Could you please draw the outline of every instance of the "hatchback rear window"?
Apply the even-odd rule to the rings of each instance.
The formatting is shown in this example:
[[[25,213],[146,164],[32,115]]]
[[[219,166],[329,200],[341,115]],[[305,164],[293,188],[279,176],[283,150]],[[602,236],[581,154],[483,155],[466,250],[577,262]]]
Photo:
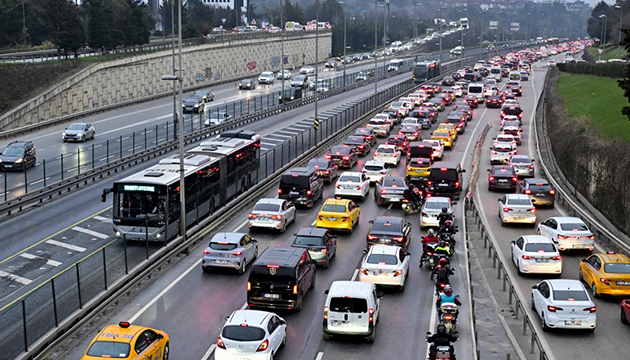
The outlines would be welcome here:
[[[382,153],[393,153],[395,152],[393,148],[379,148],[378,147],[377,152]]]
[[[265,335],[265,331],[261,328],[250,326],[233,325],[229,325],[224,327],[221,336],[224,338],[237,341],[258,341],[263,339]]]
[[[92,344],[88,350],[86,355],[95,357],[116,358],[126,358],[129,356],[130,348],[130,344],[121,342],[97,341]]]
[[[392,223],[385,221],[381,220],[377,220],[373,226],[371,231],[374,232],[400,232],[400,224],[396,223]]]
[[[209,244],[209,247],[214,250],[225,251],[236,249],[238,246],[237,244],[223,243],[213,242]]]
[[[439,169],[435,169],[435,168],[431,170],[431,172],[428,178],[432,181],[440,181],[444,180],[449,181],[457,181],[458,179],[458,175],[456,170],[454,169],[444,169],[446,170]]]
[[[448,208],[450,208],[450,206],[448,202],[446,201],[442,202],[438,201],[430,201],[426,202],[425,208],[429,209],[433,209],[433,210],[437,209],[441,209],[445,207]]]
[[[383,166],[373,165],[366,165],[364,168],[369,171],[380,171],[384,169],[384,167]]]
[[[401,178],[383,178],[383,186],[388,187],[402,187],[400,188],[406,187],[405,181]]]
[[[367,263],[371,264],[392,265],[396,265],[397,263],[397,258],[395,255],[385,254],[373,254],[368,257],[367,262]]]
[[[533,191],[546,191],[550,190],[550,186],[548,185],[539,185],[541,186],[535,185],[530,185],[530,190]]]
[[[531,201],[529,199],[519,198],[509,198],[507,204],[510,205],[531,205]]]
[[[630,274],[630,264],[628,263],[608,263],[604,265],[604,269],[606,273],[626,274]]]
[[[323,242],[323,238],[319,237],[309,236],[297,236],[294,241],[293,243],[294,245],[313,246],[321,246]]]
[[[361,180],[359,176],[347,175],[343,175],[339,178],[339,182],[352,182],[357,183],[361,182]]]
[[[276,204],[263,203],[261,204],[256,204],[253,210],[256,211],[263,211],[276,212],[280,211],[280,205]]]
[[[525,245],[525,251],[530,252],[555,252],[556,250],[553,244],[547,243],[529,243]]]
[[[553,296],[554,300],[567,301],[587,301],[588,297],[585,291],[579,290],[553,290]]]
[[[560,224],[561,229],[565,231],[588,231],[588,227],[584,224],[575,223],[573,224]]]
[[[322,211],[327,212],[332,212],[345,213],[346,211],[346,206],[344,205],[330,204],[326,204],[322,207]]]
[[[312,167],[327,168],[329,164],[328,161],[329,160],[319,159],[313,159],[308,162],[308,167]]]
[[[343,297],[332,297],[330,303],[329,311],[346,313],[348,312],[353,313],[367,313],[368,309],[366,299],[355,298]]]
[[[283,187],[287,187],[308,188],[309,186],[309,182],[308,177],[304,176],[296,175],[283,175],[280,181],[280,186]]]
[[[512,149],[508,147],[495,147],[494,150],[495,152],[504,153],[508,153],[512,151]]]

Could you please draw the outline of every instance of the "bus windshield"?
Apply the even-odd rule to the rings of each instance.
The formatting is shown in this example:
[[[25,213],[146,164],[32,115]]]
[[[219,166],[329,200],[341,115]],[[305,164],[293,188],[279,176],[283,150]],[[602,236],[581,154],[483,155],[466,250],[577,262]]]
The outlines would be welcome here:
[[[127,221],[138,222],[132,220],[140,220],[144,222],[148,219],[149,223],[155,225],[157,221],[163,220],[166,210],[166,194],[157,192],[133,191],[125,191],[115,193],[114,198],[113,217],[121,219],[121,223]]]

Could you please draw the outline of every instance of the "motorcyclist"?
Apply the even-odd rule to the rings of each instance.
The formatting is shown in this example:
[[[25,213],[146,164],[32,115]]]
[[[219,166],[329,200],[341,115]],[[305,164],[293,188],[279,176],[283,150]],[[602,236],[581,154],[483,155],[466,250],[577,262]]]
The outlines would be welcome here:
[[[454,294],[451,285],[445,285],[444,289],[439,295],[436,302],[436,305],[438,313],[438,317],[441,317],[442,315],[441,305],[444,304],[451,303],[459,306],[463,305],[459,299],[459,296]],[[453,322],[455,323],[459,312],[457,309]]]
[[[451,355],[451,360],[455,360],[455,352],[454,348],[451,343],[457,341],[457,336],[452,335],[448,333],[446,327],[443,325],[438,325],[436,334],[427,337],[427,342],[432,344],[429,351],[430,359],[435,359],[437,352],[437,347],[442,346],[449,346]]]
[[[452,220],[447,220],[439,227],[438,232],[440,234],[450,234],[454,235],[458,232],[457,231],[454,226]]]
[[[415,187],[411,184],[410,184],[403,194],[404,198],[408,200],[410,204],[413,204],[417,206],[421,203],[421,198],[419,194],[414,188]]]
[[[437,215],[437,219],[439,222],[439,227],[442,227],[445,221],[450,220],[452,221],[453,219],[453,215],[449,212],[447,207],[443,207],[441,213]]]
[[[435,254],[438,255],[442,255],[451,256],[451,251],[449,246],[447,246],[445,241],[444,240],[440,240],[437,247],[435,249]]]
[[[442,282],[449,283],[449,276],[454,274],[453,270],[449,268],[449,260],[444,257],[438,261],[436,266],[433,270],[431,274],[431,279],[437,282]]]
[[[439,238],[435,235],[435,231],[433,229],[429,229],[428,234],[423,238],[421,242],[423,245],[423,253],[422,253],[419,266],[422,267],[424,262],[427,258],[427,254],[426,256],[427,250],[426,245],[430,243],[439,243]]]

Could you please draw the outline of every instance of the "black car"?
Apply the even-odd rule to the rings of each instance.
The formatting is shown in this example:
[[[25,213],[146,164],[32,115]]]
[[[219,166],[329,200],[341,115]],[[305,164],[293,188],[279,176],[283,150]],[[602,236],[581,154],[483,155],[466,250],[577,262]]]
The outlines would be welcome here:
[[[289,102],[300,99],[303,97],[303,93],[302,88],[298,87],[286,87],[284,90],[284,94],[281,93],[279,96],[279,103],[281,104],[287,102]]]
[[[503,100],[499,95],[493,95],[486,98],[486,107],[489,108],[501,108],[504,101]]]
[[[13,141],[6,146],[0,155],[0,167],[3,171],[12,170],[19,170],[26,171],[27,167],[36,165],[36,150],[34,144],[30,141]]]
[[[523,113],[523,112],[520,106],[508,106],[504,105],[501,110],[501,118],[502,118],[507,115],[510,115],[517,116],[522,119]]]
[[[467,101],[470,107],[472,108],[476,108],[478,107],[478,103],[479,101],[475,95],[466,95],[461,98],[466,101]]]
[[[329,229],[309,227],[300,229],[295,235],[296,237],[293,242],[291,247],[307,249],[313,261],[323,266],[323,268],[328,268],[330,264],[330,260],[336,255],[337,244],[336,239],[336,235],[332,234]]]
[[[308,250],[301,248],[273,246],[266,248],[251,267],[247,285],[247,303],[250,309],[255,308],[284,309],[299,311],[302,309],[304,297],[308,290],[314,288],[316,276],[316,264],[312,260]]]
[[[367,247],[378,244],[393,245],[399,246],[406,250],[407,250],[411,236],[411,224],[402,218],[398,217],[384,216],[378,216],[375,221],[371,220],[369,222],[371,226],[366,238]]]
[[[535,206],[547,205],[553,208],[555,204],[555,191],[546,179],[536,178],[529,178],[518,181],[516,187],[516,194],[528,194]]]
[[[329,152],[325,156],[325,158],[331,160],[335,163],[340,167],[351,168],[358,162],[358,153],[353,147],[349,146],[333,146]]]
[[[455,81],[455,79],[451,76],[445,76],[442,80],[442,85],[446,86],[450,86],[454,85]]]
[[[501,189],[512,190],[516,188],[516,184],[518,180],[517,176],[514,170],[511,166],[503,165],[496,165],[489,169],[488,170],[488,190],[491,191],[495,189]]]
[[[367,137],[363,136],[350,136],[345,140],[344,144],[349,146],[355,149],[360,156],[365,156],[370,153],[372,147],[370,141]]]
[[[203,112],[205,108],[205,104],[202,98],[198,96],[188,96],[184,101],[182,106],[183,108],[183,113],[193,112],[198,113]]]
[[[354,135],[357,136],[363,136],[367,138],[370,142],[373,147],[377,142],[376,135],[375,131],[371,128],[365,127],[361,127],[363,128],[357,128],[355,131]]]
[[[455,72],[456,73],[452,73],[451,76],[455,82],[456,81],[457,81],[461,79],[461,75],[459,73]]]
[[[459,122],[468,120],[466,115],[465,115],[461,112],[451,111],[447,116],[446,123],[451,123],[457,125]]]
[[[472,120],[473,111],[472,110],[469,106],[463,106],[455,110],[454,111],[454,112],[459,113],[461,113],[466,119],[468,121]]]
[[[428,189],[431,195],[438,196],[448,196],[459,200],[463,187],[462,173],[467,170],[462,169],[460,164],[456,162],[441,162],[435,162],[432,167],[429,175],[427,178]]]
[[[319,176],[319,177],[323,179],[325,184],[330,184],[338,175],[338,167],[335,163],[330,160],[319,158],[315,158],[317,159],[312,159],[308,162],[306,167],[315,168]]]
[[[203,98],[201,99],[205,102],[213,101],[214,99],[215,94],[209,89],[203,89],[196,91],[194,95]]]
[[[510,88],[511,92],[517,96],[522,96],[522,91],[521,87],[516,85],[512,85]]]
[[[244,90],[242,89],[251,90],[256,88],[255,80],[253,79],[243,79],[239,84],[239,90]]]
[[[312,207],[316,201],[322,198],[324,185],[322,180],[319,176],[318,169],[306,167],[297,167],[291,169],[282,175],[278,190],[278,198],[288,200],[296,204]]]

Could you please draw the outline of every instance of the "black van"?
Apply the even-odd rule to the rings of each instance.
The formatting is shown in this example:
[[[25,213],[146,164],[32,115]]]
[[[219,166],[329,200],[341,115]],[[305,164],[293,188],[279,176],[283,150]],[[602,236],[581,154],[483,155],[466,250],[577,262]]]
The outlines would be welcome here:
[[[318,172],[316,168],[299,167],[288,170],[281,178],[277,196],[281,199],[285,199],[293,202],[293,203],[312,207],[316,201],[322,198],[324,183],[322,178],[318,176]]]
[[[425,142],[411,142],[408,149],[407,156],[407,164],[411,158],[426,158],[433,159],[433,148],[432,144]]]
[[[300,311],[302,307],[303,299],[307,291],[314,287],[316,278],[316,265],[311,259],[308,250],[304,248],[282,247],[273,246],[266,248],[251,267],[247,285],[247,302],[250,308],[286,309]]]
[[[460,198],[460,194],[462,190],[462,174],[466,170],[461,168],[460,164],[456,162],[435,162],[427,179],[430,194],[434,196],[446,196],[458,199]]]

